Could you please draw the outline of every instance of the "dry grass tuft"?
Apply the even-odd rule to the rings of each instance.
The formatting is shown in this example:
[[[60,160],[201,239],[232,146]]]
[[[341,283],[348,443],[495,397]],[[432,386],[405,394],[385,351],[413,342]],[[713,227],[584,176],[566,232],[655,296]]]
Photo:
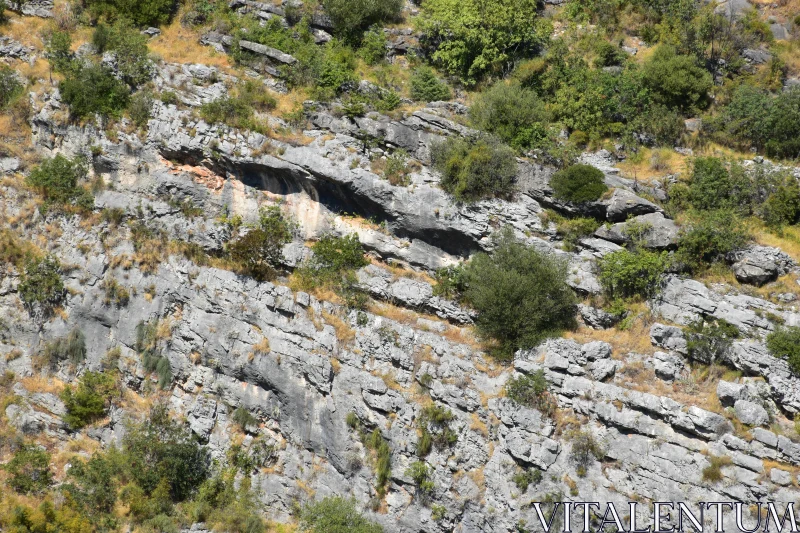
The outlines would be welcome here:
[[[352,327],[339,317],[323,310],[322,315],[327,323],[334,327],[337,339],[345,346],[351,345],[355,338],[355,331]]]

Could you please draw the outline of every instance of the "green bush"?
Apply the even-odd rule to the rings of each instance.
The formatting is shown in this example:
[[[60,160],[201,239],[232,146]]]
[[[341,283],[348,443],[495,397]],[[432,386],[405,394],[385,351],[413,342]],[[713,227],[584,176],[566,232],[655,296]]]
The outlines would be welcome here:
[[[238,425],[240,429],[244,431],[249,427],[255,427],[257,424],[257,419],[245,408],[240,406],[235,409],[232,414],[232,419],[234,423]]]
[[[60,395],[60,399],[64,402],[66,410],[64,420],[73,430],[77,430],[103,417],[106,413],[112,398],[118,394],[117,380],[112,375],[99,372],[86,372],[80,379],[76,388],[67,385]]]
[[[590,165],[576,164],[556,172],[550,180],[550,184],[554,191],[554,195],[557,199],[577,203],[583,203],[598,200],[608,189],[604,182],[604,174],[598,169]]]
[[[32,445],[22,445],[14,454],[10,461],[3,466],[10,476],[9,485],[17,492],[23,494],[36,494],[44,492],[52,483],[52,473],[50,469],[50,455],[42,448]]]
[[[357,39],[360,32],[372,25],[378,23],[392,21],[399,18],[404,4],[403,0],[322,0],[322,5],[332,20],[337,34],[350,39]]]
[[[358,53],[368,65],[376,65],[384,61],[387,53],[388,41],[385,34],[380,27],[374,27],[364,34],[361,43]]]
[[[448,409],[432,403],[424,407],[421,412],[417,421],[418,427],[420,431],[420,436],[417,447],[417,456],[422,457],[427,456],[433,444],[439,449],[443,449],[454,445],[458,439],[458,435],[449,427],[454,418],[453,413]]]
[[[44,366],[51,369],[55,369],[61,361],[68,361],[73,367],[84,361],[86,357],[86,349],[85,338],[80,329],[75,328],[66,336],[55,340],[45,345],[43,349],[37,365]]]
[[[23,85],[17,76],[15,70],[5,65],[0,65],[0,110],[4,110],[22,94],[23,90]]]
[[[752,192],[750,180],[741,167],[737,165],[726,166],[724,162],[718,158],[712,157],[699,157],[694,160],[689,182],[688,199],[692,207],[699,210],[730,209],[747,209]]]
[[[522,469],[513,476],[512,480],[523,495],[527,491],[530,485],[536,485],[542,480],[543,476],[541,471],[535,468],[525,468],[527,469]]]
[[[283,260],[283,246],[292,240],[291,226],[283,216],[278,206],[273,206],[261,210],[258,225],[236,241],[229,245],[228,251],[232,259],[239,264],[247,274],[261,281],[274,279],[276,275],[276,269]]]
[[[507,397],[519,404],[537,409],[547,416],[553,416],[558,403],[550,392],[543,370],[539,370],[532,375],[521,375],[508,381],[505,388]]]
[[[375,452],[376,490],[379,496],[383,497],[386,493],[386,489],[391,473],[391,450],[387,442],[383,437],[380,431],[377,428],[368,434],[362,434],[362,440],[365,447]],[[348,425],[352,419],[348,414]],[[357,425],[360,426],[360,421],[356,418]],[[354,412],[350,414],[355,416]]]
[[[538,97],[534,91],[521,86],[517,83],[508,83],[500,81],[487,90],[479,94],[470,108],[470,118],[474,127],[493,134],[516,149],[520,150],[536,147],[546,138],[548,117],[544,104]]]
[[[417,21],[418,29],[422,35],[421,45],[434,63],[449,73],[458,76],[468,85],[473,84],[488,74],[501,74],[508,71],[515,61],[532,53],[550,37],[550,25],[538,16],[540,5],[537,0],[498,0],[491,2],[468,0],[457,2],[450,0],[426,0],[422,11]]]
[[[708,455],[709,466],[704,468],[702,472],[702,480],[708,482],[715,483],[721,481],[723,477],[721,469],[724,467],[732,464],[732,459],[727,456],[720,456]]]
[[[356,233],[341,238],[330,234],[323,235],[311,248],[314,255],[311,261],[311,267],[323,277],[330,276],[335,276],[347,271],[353,271],[369,264],[357,234]]]
[[[789,225],[797,223],[800,219],[800,187],[793,176],[789,176],[783,180],[767,198],[761,207],[760,212],[761,217],[767,225],[773,228],[779,228],[785,225]]]
[[[152,26],[158,26],[168,23],[177,10],[178,6],[177,0],[82,0],[83,5],[87,7],[91,14],[96,18],[104,17],[110,20],[115,20],[119,18],[125,18],[131,20],[137,27]]]
[[[689,325],[686,329],[687,349],[690,357],[706,364],[711,364],[718,361],[723,361],[734,340],[738,339],[741,335],[737,327],[722,319],[710,321],[701,319]]]
[[[605,451],[600,443],[595,439],[593,434],[588,430],[581,430],[573,433],[568,437],[571,442],[571,449],[569,455],[569,460],[575,465],[577,474],[581,477],[585,477],[587,470],[594,462],[603,458],[605,454]]]
[[[576,300],[575,295],[567,284],[567,268],[565,263],[554,257],[540,252],[517,241],[509,227],[495,236],[492,254],[480,253],[475,255],[465,268],[463,279],[466,287],[463,293],[465,301],[474,307],[479,313],[476,324],[479,333],[486,338],[494,339],[498,344],[496,354],[503,358],[510,358],[518,349],[530,349],[546,338],[557,335],[574,325]]]
[[[432,69],[425,66],[416,69],[413,74],[410,81],[411,89],[411,96],[414,100],[426,102],[450,100],[451,96],[451,92],[448,86],[438,78]]]
[[[431,145],[431,158],[433,166],[442,175],[440,186],[455,197],[458,201],[473,202],[492,197],[510,197],[515,189],[516,176],[518,169],[514,151],[493,137],[482,137],[471,139],[456,137],[449,137],[445,140]]]
[[[98,25],[93,36],[93,44],[102,46],[104,51],[110,51],[114,53],[116,60],[116,66],[120,76],[129,86],[136,87],[148,81],[152,75],[153,65],[148,53],[147,37],[142,34],[125,19],[120,19],[109,28],[102,24]]]
[[[427,464],[421,461],[417,461],[408,466],[404,474],[412,479],[417,489],[417,496],[426,501],[435,488],[434,482],[430,479],[431,474],[430,469]]]
[[[110,69],[101,65],[89,64],[69,71],[59,87],[63,101],[68,104],[72,114],[79,118],[86,118],[98,113],[101,117],[119,117],[128,104],[130,91],[124,82],[114,77]]]
[[[667,45],[660,45],[643,67],[642,74],[642,80],[643,86],[652,92],[657,102],[675,108],[688,112],[705,108],[708,104],[708,92],[712,86],[712,79],[710,74],[697,64],[697,59],[693,56],[679,54],[674,47]]]
[[[27,261],[24,270],[21,275],[18,291],[21,300],[29,309],[36,305],[40,306],[45,313],[61,303],[65,296],[65,290],[61,275],[60,263],[54,257],[48,256],[41,259],[31,259]]]
[[[779,327],[768,335],[766,341],[767,347],[772,355],[779,358],[786,359],[791,369],[795,374],[800,376],[800,327],[796,326],[789,326],[787,327]]]
[[[142,364],[147,372],[156,373],[158,377],[158,384],[163,389],[170,385],[172,381],[172,376],[170,361],[163,355],[159,346],[158,329],[158,321],[152,321],[147,323],[141,321],[136,327],[136,338],[134,346],[136,350],[142,357]]]
[[[151,116],[154,99],[152,94],[147,91],[140,91],[132,96],[129,103],[128,112],[132,121],[137,127],[142,128],[146,126]]]
[[[596,67],[601,67],[616,66],[621,64],[627,59],[627,54],[618,46],[616,46],[606,41],[601,41],[596,48],[596,57],[594,63]]]
[[[749,233],[739,217],[732,210],[717,210],[705,212],[695,212],[690,214],[690,219],[687,225],[682,228],[679,239],[676,261],[692,271],[699,270],[713,263],[724,260],[727,254],[743,247],[750,239]]]
[[[84,158],[80,156],[70,159],[59,154],[52,158],[46,159],[39,165],[32,170],[26,180],[26,184],[40,191],[47,203],[67,204],[89,193],[77,185],[82,181],[88,176],[88,167]],[[80,203],[89,203],[86,199]]]
[[[607,295],[613,299],[638,297],[644,299],[652,297],[658,290],[660,282],[668,263],[668,258],[665,252],[658,253],[640,249],[632,251],[622,249],[604,256],[600,261],[599,267],[600,273],[599,278]]]
[[[567,218],[562,216],[554,211],[547,210],[543,219],[545,223],[552,222],[556,224],[556,234],[563,239],[565,249],[572,250],[576,247],[580,239],[593,235],[602,224],[596,219],[588,217]]]
[[[45,56],[49,61],[53,69],[57,72],[67,73],[72,70],[74,57],[71,51],[72,40],[69,32],[56,30],[49,34],[45,40]]]
[[[322,500],[305,505],[300,514],[300,530],[310,533],[383,533],[383,528],[378,524],[367,519],[360,514],[356,508],[355,501],[336,496],[337,497],[327,497]]]
[[[171,419],[166,406],[161,403],[152,408],[147,419],[140,425],[130,426],[123,439],[122,447],[127,459],[126,474],[148,495],[156,491],[160,484],[165,483],[167,488],[167,496],[174,502],[183,501],[193,495],[209,474],[210,458],[207,450],[198,444],[188,427]]]

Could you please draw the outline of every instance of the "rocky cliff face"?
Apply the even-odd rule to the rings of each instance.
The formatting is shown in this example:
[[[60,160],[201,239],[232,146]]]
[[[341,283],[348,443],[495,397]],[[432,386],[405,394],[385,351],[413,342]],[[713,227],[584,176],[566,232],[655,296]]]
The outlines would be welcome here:
[[[633,183],[616,175],[610,153],[585,155],[607,170],[606,181],[616,189],[608,199],[584,207],[610,223],[567,253],[552,228],[539,217],[546,206],[569,213],[577,208],[555,201],[547,181],[554,169],[520,160],[520,192],[514,200],[458,205],[437,186],[438,178],[426,165],[433,140],[465,130],[452,106],[435,105],[397,120],[375,114],[356,119],[340,118],[322,106],[306,106],[307,127],[300,138],[273,138],[202,122],[191,109],[226,93],[223,75],[204,65],[160,65],[155,84],[177,92],[183,108],[157,102],[145,133],[138,133],[123,121],[117,134],[64,121],[57,89],[31,97],[33,146],[41,154],[86,155],[107,189],[97,195],[95,217],[42,215],[20,179],[8,176],[0,189],[3,224],[52,252],[62,263],[68,294],[59,314],[44,318],[21,305],[18,272],[9,266],[0,276],[0,368],[22,378],[38,375],[33,362],[43,345],[80,328],[87,341],[87,360],[75,369],[65,363],[53,371],[56,378],[69,383],[79,373],[109,364],[107,353],[120,348],[114,361],[128,389],[141,393],[157,388],[135,349],[138,324],[158,324],[160,352],[168,359],[175,379],[168,393],[170,404],[218,459],[232,446],[232,411],[242,407],[254,417],[242,445],[267,441],[272,452],[262,468],[252,471],[252,483],[272,518],[289,521],[294,502],[329,495],[350,495],[390,532],[512,532],[539,524],[530,502],[567,500],[604,502],[653,501],[796,501],[800,448],[787,417],[800,410],[800,386],[785,362],[769,356],[762,339],[778,323],[797,323],[791,292],[768,299],[673,275],[658,296],[624,329],[608,330],[614,318],[588,304],[599,289],[595,259],[620,248],[630,216],[650,223],[649,247],[669,250],[678,229]],[[507,224],[530,245],[569,260],[572,287],[586,299],[578,332],[517,355],[512,366],[500,366],[482,353],[471,332],[472,312],[434,294],[423,274],[487,248],[490,234]],[[357,233],[376,261],[358,273],[358,282],[376,301],[369,312],[352,311],[277,283],[261,283],[174,252],[171,242],[183,240],[211,253],[221,251],[233,231],[219,219],[224,213],[255,221],[260,205],[277,204],[299,224],[296,240],[284,250],[288,269],[306,256],[305,240],[327,232]],[[735,342],[723,362],[741,373],[732,377],[713,367],[708,376],[691,369],[684,326],[701,317],[724,318],[748,338]],[[13,391],[25,400],[6,409],[8,421],[27,435],[45,433],[65,443],[74,437],[60,418],[65,409],[57,397],[20,378]],[[424,409],[432,404],[453,413],[446,426],[456,437],[450,445],[435,446],[426,459],[434,489],[424,493],[406,471],[415,460]],[[502,393],[508,379],[543,369],[559,406],[554,418],[514,403]],[[740,280],[760,283],[798,272],[790,256],[758,246],[733,257]],[[393,186],[370,170],[368,154],[377,159],[390,147],[402,147],[424,164],[407,186]],[[372,450],[366,448],[359,433],[377,430],[391,450],[391,473],[384,496],[377,492]],[[102,209],[120,209],[120,217],[166,233],[156,250],[136,250],[129,226],[100,218]],[[128,411],[121,405],[103,422],[83,431],[106,446],[120,440]],[[596,461],[575,462],[578,426],[595,440]],[[107,287],[113,281],[129,291],[127,302],[109,301]],[[719,457],[728,457],[718,482],[702,474]],[[514,476],[540,470],[541,477],[521,485]],[[178,207],[188,200],[198,209],[190,214]],[[378,142],[366,148],[364,131]]]

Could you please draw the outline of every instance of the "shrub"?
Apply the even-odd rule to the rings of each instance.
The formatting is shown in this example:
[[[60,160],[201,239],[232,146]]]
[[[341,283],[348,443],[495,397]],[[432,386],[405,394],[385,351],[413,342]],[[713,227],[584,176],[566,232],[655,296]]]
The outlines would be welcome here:
[[[411,87],[411,96],[414,100],[426,102],[450,100],[451,96],[450,88],[443,82],[437,78],[434,72],[431,68],[423,66],[416,69],[413,74],[410,81]]]
[[[152,62],[148,55],[147,37],[142,34],[125,19],[120,19],[107,30],[100,30],[103,25],[99,25],[95,33],[101,32],[97,39],[104,49],[114,53],[117,70],[122,80],[132,87],[136,87],[151,79],[153,67]]]
[[[604,181],[604,174],[598,169],[589,165],[577,164],[568,167],[555,173],[550,180],[550,184],[554,191],[554,195],[557,199],[577,203],[588,202],[598,200],[608,189]]]
[[[158,377],[158,384],[162,389],[167,387],[172,382],[172,375],[170,362],[161,352],[159,345],[158,332],[158,321],[153,321],[148,323],[140,322],[136,327],[136,338],[134,348],[139,352],[142,357],[142,362],[144,367],[147,372],[155,372]]]
[[[728,253],[741,248],[750,240],[750,235],[737,215],[732,210],[717,210],[713,211],[692,213],[689,223],[681,230],[676,257],[677,261],[689,269],[695,271],[712,263],[723,260]]]
[[[333,21],[335,30],[338,34],[351,39],[357,38],[359,32],[374,24],[398,19],[404,4],[403,0],[322,0],[322,5]]]
[[[311,263],[312,268],[324,277],[337,275],[347,271],[353,271],[369,264],[364,254],[363,248],[357,234],[352,234],[348,236],[338,237],[331,234],[325,234],[311,248],[314,254]]]
[[[737,327],[722,319],[707,322],[702,319],[688,326],[686,332],[688,353],[690,357],[706,364],[711,364],[716,361],[723,360],[734,340],[740,337],[740,333]]]
[[[119,307],[124,307],[129,303],[130,295],[129,291],[122,286],[114,277],[104,280],[102,284],[105,294],[104,303],[107,305],[115,305]]]
[[[581,477],[585,477],[587,470],[595,461],[604,458],[605,452],[600,443],[597,442],[591,432],[587,430],[574,432],[570,437],[571,443],[571,448],[569,456],[570,461],[575,465],[577,474]]]
[[[660,253],[639,249],[632,251],[622,249],[604,256],[600,261],[599,267],[600,271],[599,279],[605,291],[612,299],[637,297],[645,299],[653,296],[659,288],[661,278],[667,266],[668,257],[665,252]]]
[[[318,502],[307,504],[300,513],[300,530],[311,533],[383,533],[383,529],[380,525],[365,518],[358,512],[355,506],[355,501],[336,496],[337,497],[328,497]]]
[[[543,476],[541,471],[535,468],[525,468],[527,469],[522,469],[512,477],[512,481],[523,494],[527,491],[530,485],[536,485],[542,480]]]
[[[23,86],[16,74],[15,70],[5,65],[0,65],[0,110],[6,109],[15,99],[23,93]]]
[[[211,124],[215,124],[222,123],[235,128],[244,129],[258,129],[253,120],[253,110],[246,100],[233,97],[225,96],[204,104],[199,109],[199,113],[202,119]]]
[[[513,194],[518,167],[513,150],[491,137],[482,137],[474,139],[467,139],[456,137],[450,137],[431,146],[431,157],[433,166],[442,176],[440,184],[443,189],[453,195],[458,201],[471,202],[493,197],[508,197]]]
[[[88,172],[85,158],[79,156],[69,159],[59,154],[52,158],[46,159],[39,165],[32,170],[26,180],[26,184],[37,189],[48,203],[66,204],[88,193],[78,186],[79,182],[86,179]]]
[[[400,149],[387,156],[383,176],[388,180],[391,185],[398,186],[407,186],[411,182],[407,175],[412,171],[408,162],[408,154],[404,150]]]
[[[235,409],[232,414],[232,419],[234,423],[238,425],[241,430],[244,431],[249,427],[253,427],[257,425],[257,419],[245,408],[240,406]]]
[[[786,359],[791,369],[796,375],[800,375],[800,327],[796,326],[789,326],[787,327],[778,327],[767,336],[766,344],[768,349],[772,355],[779,358]]]
[[[550,394],[548,385],[543,370],[539,370],[532,375],[521,375],[508,381],[505,388],[507,396],[516,403],[537,409],[547,416],[553,416],[557,405],[555,398]]]
[[[368,65],[375,65],[380,63],[385,60],[387,51],[388,41],[385,34],[380,27],[374,27],[364,34],[358,53]]]
[[[626,53],[620,48],[606,41],[601,41],[596,48],[596,53],[597,55],[594,63],[596,67],[603,67],[614,66],[622,64],[627,57]]]
[[[134,95],[130,100],[128,108],[128,111],[132,121],[138,127],[145,127],[151,117],[152,108],[154,99],[151,93],[146,91],[140,91]]]
[[[709,466],[703,469],[702,476],[703,481],[714,483],[721,481],[723,476],[721,469],[725,466],[732,464],[731,458],[727,456],[719,456],[708,455]]]
[[[729,170],[720,158],[710,157],[699,157],[694,160],[689,184],[688,199],[694,209],[703,210],[709,210],[726,208],[733,209],[741,209],[749,204],[751,193],[751,183],[740,167],[734,166]]]
[[[491,2],[476,0],[466,0],[459,2],[448,0],[426,0],[418,21],[418,28],[422,35],[421,43],[424,51],[428,54],[433,62],[451,74],[459,76],[465,84],[473,84],[488,74],[501,74],[507,72],[515,61],[532,53],[550,37],[550,26],[539,17],[539,2],[535,0],[499,0]]]
[[[75,328],[67,335],[45,345],[42,351],[40,362],[48,368],[54,369],[61,361],[67,361],[74,366],[84,361],[86,356],[86,349],[85,338],[80,329]]]
[[[417,489],[417,496],[421,497],[424,501],[432,493],[435,487],[434,483],[430,478],[430,470],[427,464],[421,461],[416,461],[409,466],[404,474],[412,479]]]
[[[417,455],[421,457],[427,456],[433,444],[440,450],[453,445],[458,441],[458,435],[450,427],[450,423],[454,418],[454,414],[448,409],[434,404],[430,404],[423,408],[417,421],[418,426],[420,430],[420,437],[417,448]]]
[[[516,350],[531,348],[546,338],[558,334],[574,325],[576,298],[567,283],[567,265],[555,257],[544,254],[517,241],[509,227],[494,237],[494,247],[491,254],[481,253],[475,255],[465,268],[463,278],[465,287],[463,299],[479,312],[476,325],[481,335],[495,340],[499,344],[496,354],[502,358],[510,358]]]
[[[71,113],[78,118],[84,118],[97,114],[105,118],[110,117],[119,117],[128,104],[129,98],[129,90],[126,84],[115,77],[110,69],[101,65],[89,64],[68,72],[66,78],[60,83],[59,87],[63,101],[69,105]]]
[[[16,491],[23,494],[40,493],[44,492],[52,483],[52,474],[50,468],[50,455],[42,448],[32,445],[22,445],[14,454],[10,461],[2,467],[10,474],[9,485]]]
[[[132,21],[137,27],[152,26],[158,26],[168,23],[172,16],[177,10],[178,4],[177,0],[83,0],[83,4],[87,7],[95,18],[105,17],[106,19],[113,20],[119,18],[126,18]]]
[[[760,214],[767,225],[773,228],[779,228],[786,224],[794,224],[800,220],[800,188],[795,177],[791,176],[784,179],[767,198],[761,207]]]
[[[454,265],[437,269],[434,276],[436,283],[433,288],[433,294],[444,298],[453,299],[459,297],[465,287],[463,281],[464,269],[462,265]]]
[[[241,265],[245,273],[261,281],[274,279],[276,275],[276,269],[283,260],[283,246],[292,241],[292,236],[290,224],[283,216],[278,206],[272,206],[261,210],[258,225],[229,246],[229,254],[234,261]]]
[[[98,372],[86,372],[81,378],[76,388],[67,385],[59,397],[64,403],[66,410],[64,420],[73,430],[77,430],[101,418],[106,414],[110,401],[118,392],[117,382],[114,376]]]
[[[45,40],[45,55],[56,72],[66,73],[73,69],[73,55],[71,51],[72,40],[69,32],[56,30],[49,34]]]
[[[574,249],[582,238],[593,235],[602,224],[594,218],[586,217],[566,218],[551,210],[547,210],[542,220],[546,223],[551,222],[555,223],[557,235],[563,239],[565,249],[570,250]]]
[[[27,262],[21,276],[18,291],[20,298],[26,306],[30,309],[37,305],[46,313],[59,304],[64,299],[65,290],[61,275],[60,263],[54,257],[48,256],[41,259],[32,259]]]
[[[382,498],[385,494],[391,472],[391,451],[388,444],[381,434],[379,430],[375,429],[372,433],[362,436],[365,446],[376,454],[375,460],[376,482],[376,491]],[[350,420],[348,416],[348,424]]]
[[[705,108],[708,104],[708,92],[712,86],[711,75],[697,64],[697,59],[693,56],[679,54],[674,47],[667,45],[660,45],[643,67],[642,74],[642,85],[652,92],[656,101],[672,108],[677,108],[687,112]]]
[[[516,149],[520,150],[535,147],[545,139],[548,117],[543,103],[534,91],[521,86],[517,83],[508,83],[500,81],[484,92],[480,93],[470,108],[470,118],[474,127],[493,134]]]
[[[204,480],[208,477],[210,460],[207,450],[197,443],[188,427],[182,425],[171,419],[166,406],[158,403],[151,410],[148,416],[142,424],[130,426],[123,437],[122,447],[127,459],[126,464],[126,474],[148,495],[152,494],[162,483],[166,483],[166,496],[175,502],[183,501],[194,494]]]

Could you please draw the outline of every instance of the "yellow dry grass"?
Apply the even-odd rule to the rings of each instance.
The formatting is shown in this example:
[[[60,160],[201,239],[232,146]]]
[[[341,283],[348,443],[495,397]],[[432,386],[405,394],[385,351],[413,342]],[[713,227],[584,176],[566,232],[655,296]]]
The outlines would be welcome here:
[[[45,393],[49,393],[57,395],[63,391],[65,384],[60,380],[53,377],[43,377],[39,375],[33,375],[35,376],[26,377],[19,379],[19,381],[25,389],[31,392]]]
[[[2,34],[11,38],[21,43],[26,46],[37,49],[43,49],[44,43],[42,42],[41,35],[48,25],[47,19],[21,16],[6,9],[6,14],[9,20],[2,28]]]
[[[793,226],[785,227],[780,233],[768,231],[765,227],[761,226],[755,228],[753,234],[756,243],[760,245],[778,247],[797,261],[800,261],[800,228]]]
[[[161,35],[153,39],[149,43],[150,50],[167,62],[180,64],[199,63],[215,67],[225,72],[231,73],[233,65],[228,55],[218,53],[213,48],[199,44],[199,35],[192,30],[183,26],[180,22],[182,12],[177,15],[169,26],[163,27]]]
[[[322,315],[327,323],[334,327],[337,339],[344,345],[349,345],[355,340],[355,331],[346,322],[336,315],[323,311]]]

